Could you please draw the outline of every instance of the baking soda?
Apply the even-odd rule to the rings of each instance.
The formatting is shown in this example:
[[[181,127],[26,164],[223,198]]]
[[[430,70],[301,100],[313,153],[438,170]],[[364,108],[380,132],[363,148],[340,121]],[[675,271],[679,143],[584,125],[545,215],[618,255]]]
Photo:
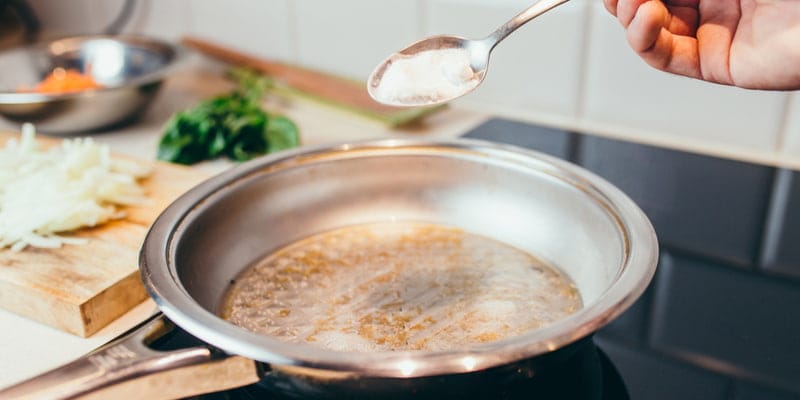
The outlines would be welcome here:
[[[391,61],[384,73],[378,86],[374,88],[373,95],[381,103],[396,105],[419,105],[432,104],[452,99],[472,90],[480,83],[479,75],[474,72],[470,65],[469,53],[465,49],[450,48],[420,52],[412,56],[402,56]]]

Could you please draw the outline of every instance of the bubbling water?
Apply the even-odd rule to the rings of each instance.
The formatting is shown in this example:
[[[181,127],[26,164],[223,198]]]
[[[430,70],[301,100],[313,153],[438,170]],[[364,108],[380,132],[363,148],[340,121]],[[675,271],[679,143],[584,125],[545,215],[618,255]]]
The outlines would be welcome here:
[[[581,308],[581,297],[568,277],[530,254],[495,240],[444,226],[410,222],[395,222],[348,227],[312,236],[289,245],[277,251],[247,270],[233,282],[222,308],[222,317],[246,329],[291,342],[314,344],[332,350],[365,352],[407,350],[445,350],[508,338],[542,327]]]

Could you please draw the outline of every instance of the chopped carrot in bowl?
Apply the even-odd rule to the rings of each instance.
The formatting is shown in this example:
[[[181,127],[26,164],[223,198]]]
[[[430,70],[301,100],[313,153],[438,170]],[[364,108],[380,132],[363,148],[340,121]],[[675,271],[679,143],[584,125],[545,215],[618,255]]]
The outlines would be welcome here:
[[[99,84],[90,76],[73,69],[66,69],[57,67],[40,82],[32,88],[23,87],[18,90],[21,92],[33,92],[55,94],[100,88],[103,86]]]

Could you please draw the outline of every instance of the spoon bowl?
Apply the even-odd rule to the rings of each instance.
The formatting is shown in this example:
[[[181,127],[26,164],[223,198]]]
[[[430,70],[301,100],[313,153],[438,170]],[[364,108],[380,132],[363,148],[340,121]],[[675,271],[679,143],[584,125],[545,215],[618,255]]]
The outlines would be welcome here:
[[[441,35],[422,39],[391,55],[378,65],[368,79],[367,90],[376,101],[392,106],[425,106],[443,103],[462,96],[475,90],[485,79],[491,52],[497,44],[525,23],[568,0],[539,0],[507,22],[485,38],[477,40],[448,35]]]
[[[470,92],[479,86],[486,75],[491,48],[484,42],[451,35],[440,35],[431,37],[415,42],[390,56],[375,69],[368,80],[368,92],[375,99],[385,104],[397,106],[420,106],[437,104],[449,101]]]

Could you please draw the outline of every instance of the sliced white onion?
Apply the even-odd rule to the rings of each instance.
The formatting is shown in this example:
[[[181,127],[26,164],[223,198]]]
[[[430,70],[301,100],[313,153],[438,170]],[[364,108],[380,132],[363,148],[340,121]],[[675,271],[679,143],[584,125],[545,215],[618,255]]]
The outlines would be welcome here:
[[[117,205],[145,205],[147,198],[138,180],[149,174],[150,169],[132,161],[112,158],[108,146],[95,143],[91,138],[80,138],[64,140],[61,145],[45,150],[40,148],[35,140],[35,130],[32,124],[23,124],[20,141],[10,139],[0,151],[0,247],[18,251],[28,246],[44,248],[56,248],[64,244],[83,244],[88,240],[59,236],[55,233],[71,231],[84,227],[97,226],[110,220],[124,217],[124,212],[118,211]]]

